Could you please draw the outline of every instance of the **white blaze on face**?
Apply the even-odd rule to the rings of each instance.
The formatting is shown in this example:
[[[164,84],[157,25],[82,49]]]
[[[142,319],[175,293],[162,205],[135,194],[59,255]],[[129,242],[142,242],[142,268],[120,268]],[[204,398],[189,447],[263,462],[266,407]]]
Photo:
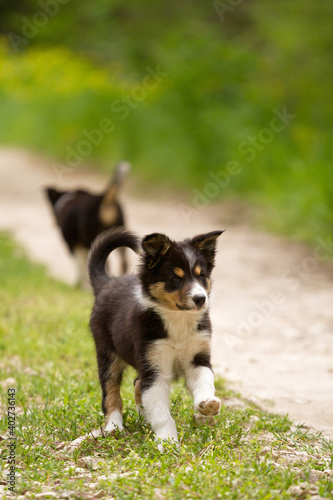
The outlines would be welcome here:
[[[197,256],[194,251],[190,248],[185,248],[184,251],[184,253],[191,269],[193,269],[195,266],[197,260]]]
[[[202,309],[203,309],[207,308],[208,304],[208,296],[206,291],[203,286],[196,282],[196,284],[195,282],[190,290],[189,295],[189,296],[192,302],[192,306],[195,304],[193,298],[199,296],[203,296],[205,299],[205,301],[202,307]]]

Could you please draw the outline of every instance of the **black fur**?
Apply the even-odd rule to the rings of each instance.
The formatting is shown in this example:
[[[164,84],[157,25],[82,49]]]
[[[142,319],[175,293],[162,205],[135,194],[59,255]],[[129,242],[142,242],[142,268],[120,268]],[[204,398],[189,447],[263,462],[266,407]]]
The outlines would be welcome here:
[[[107,258],[112,251],[120,247],[127,247],[138,253],[140,249],[140,241],[132,232],[121,230],[106,231],[100,235],[98,240],[91,250],[89,258],[89,265],[88,263],[90,281],[95,295],[97,295],[102,287],[110,282],[110,277],[107,275],[105,267]],[[124,282],[128,281],[130,277],[125,277]]]
[[[200,331],[206,330],[207,331],[212,331],[212,327],[211,322],[209,317],[208,312],[206,312],[200,321],[197,326],[197,330]]]
[[[45,192],[52,207],[53,213],[64,240],[70,252],[74,254],[77,248],[81,248],[89,250],[94,240],[99,234],[107,229],[121,227],[125,227],[125,220],[123,210],[117,198],[122,179],[126,173],[128,168],[126,164],[120,163],[114,172],[111,181],[103,193],[95,194],[85,190],[79,189],[72,191],[64,191],[51,187],[45,188]],[[126,274],[127,266],[127,260],[124,252],[122,252],[122,272]],[[102,215],[106,211],[110,214],[107,218]]]
[[[99,212],[104,194],[93,194],[87,191],[80,189],[73,191],[60,191],[49,186],[45,191],[51,203],[56,221],[61,231],[63,237],[71,253],[73,253],[76,247],[80,245],[88,249],[90,248],[92,243],[99,233],[111,227],[102,223],[99,217]],[[125,223],[123,211],[119,203],[116,200],[114,203],[116,215],[112,227],[124,226]],[[68,195],[66,204],[58,211],[56,203],[65,195]]]
[[[210,360],[210,355],[207,353],[199,353],[194,356],[193,361],[192,361],[195,366],[204,366],[209,368],[212,369],[211,363]]]

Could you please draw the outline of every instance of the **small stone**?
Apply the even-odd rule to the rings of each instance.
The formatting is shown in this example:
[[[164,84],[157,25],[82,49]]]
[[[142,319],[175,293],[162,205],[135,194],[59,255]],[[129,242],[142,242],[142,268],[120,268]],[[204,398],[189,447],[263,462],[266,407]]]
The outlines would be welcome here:
[[[71,490],[65,490],[67,491],[62,491],[60,494],[60,498],[67,499],[75,495],[75,492]]]
[[[41,493],[35,494],[35,498],[41,499],[42,500],[50,498],[57,498],[58,494],[52,491],[46,491]]]
[[[97,470],[98,468],[98,461],[91,456],[85,456],[87,457],[83,457],[78,460],[78,466],[84,468],[93,470]]]
[[[312,469],[309,474],[309,481],[310,483],[314,483],[321,479],[321,478],[325,477],[325,473],[324,472]]]
[[[64,448],[66,446],[66,442],[61,442],[56,446],[56,450],[60,450]]]
[[[75,468],[75,472],[76,472],[80,474],[81,472],[81,474],[83,473],[87,473],[87,469],[79,467],[77,467]]]
[[[290,486],[286,492],[287,494],[291,495],[295,495],[297,496],[302,494],[303,493],[303,489],[298,485],[292,485],[294,486]]]
[[[94,498],[102,498],[104,495],[105,494],[104,490],[100,490],[94,493]]]
[[[90,483],[89,486],[90,489],[93,489],[97,487],[98,485],[98,483]]]
[[[310,486],[308,490],[310,494],[311,493],[313,495],[317,494],[319,489],[318,485],[314,484]]]
[[[114,480],[120,477],[123,477],[133,475],[133,474],[136,475],[139,473],[136,471],[132,471],[134,472],[128,472],[117,474],[119,473],[114,473],[109,475],[108,479]]]
[[[294,455],[300,456],[305,458],[309,458],[307,457],[309,456],[307,452],[303,451],[294,450]]]
[[[301,482],[303,483],[299,483],[299,486],[304,490],[306,490],[309,486],[310,485],[306,482]]]
[[[68,453],[72,453],[79,447],[80,447],[83,442],[88,439],[94,439],[98,437],[104,436],[108,436],[112,433],[109,432],[104,429],[96,429],[98,430],[93,430],[91,431],[87,434],[79,437],[74,440],[67,445],[66,446],[66,450]]]
[[[101,481],[103,480],[107,480],[108,479],[106,475],[100,475],[102,476],[98,476],[97,479]]]

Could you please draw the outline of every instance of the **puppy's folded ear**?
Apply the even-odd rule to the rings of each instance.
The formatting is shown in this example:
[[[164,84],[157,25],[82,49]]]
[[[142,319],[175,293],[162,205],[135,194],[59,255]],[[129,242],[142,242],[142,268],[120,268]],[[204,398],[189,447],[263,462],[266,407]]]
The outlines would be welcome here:
[[[207,262],[212,266],[214,266],[215,255],[216,251],[216,240],[224,231],[218,230],[220,231],[214,231],[196,236],[189,242],[201,252],[204,256]]]
[[[171,241],[166,235],[158,233],[154,233],[144,237],[142,241],[142,247],[148,258],[147,263],[148,267],[151,269],[157,265],[164,257],[169,249],[171,245]]]

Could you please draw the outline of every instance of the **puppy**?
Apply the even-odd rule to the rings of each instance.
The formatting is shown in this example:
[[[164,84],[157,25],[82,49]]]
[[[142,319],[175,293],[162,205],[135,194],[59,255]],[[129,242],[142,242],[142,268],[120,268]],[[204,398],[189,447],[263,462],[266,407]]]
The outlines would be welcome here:
[[[221,405],[219,398],[215,397],[214,378],[211,363],[211,338],[212,330],[209,314],[209,299],[211,287],[211,273],[214,266],[217,239],[223,231],[215,231],[178,242],[173,241],[163,234],[154,233],[143,238],[141,245],[139,238],[125,230],[111,230],[100,235],[94,243],[90,252],[89,267],[90,280],[95,296],[95,301],[91,315],[90,326],[95,341],[99,375],[102,392],[102,407],[106,420],[106,430],[123,429],[120,387],[123,371],[127,364],[137,369],[138,376],[135,382],[135,400],[137,409],[150,423],[156,435],[159,449],[163,450],[163,440],[169,439],[178,442],[176,426],[170,413],[169,398],[171,380],[183,375],[188,389],[193,396],[195,410],[205,416],[217,415]],[[105,263],[110,252],[122,246],[128,247],[139,254],[141,246],[141,262],[138,274],[110,278],[105,271]]]
[[[129,165],[123,161],[116,168],[110,183],[102,194],[93,194],[87,191],[80,189],[73,191],[60,191],[51,187],[44,188],[51,204],[54,215],[63,237],[71,253],[74,257],[76,261],[78,270],[78,284],[87,289],[89,288],[89,282],[87,270],[87,260],[88,252],[93,241],[99,233],[109,228],[123,226],[125,225],[123,211],[117,199],[120,186],[123,178],[129,169]],[[121,261],[121,269],[122,273],[126,273],[127,269],[127,261],[124,249],[119,249]]]

